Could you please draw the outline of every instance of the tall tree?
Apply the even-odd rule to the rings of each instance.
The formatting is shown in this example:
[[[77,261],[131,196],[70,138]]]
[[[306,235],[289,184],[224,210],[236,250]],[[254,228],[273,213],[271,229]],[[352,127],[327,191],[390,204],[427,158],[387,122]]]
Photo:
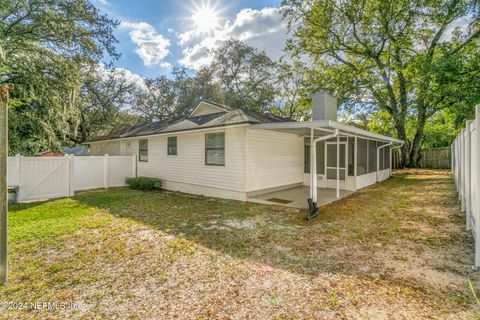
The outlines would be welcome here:
[[[271,104],[272,105],[271,110],[275,115],[291,118],[297,120],[308,120],[310,116],[309,112],[311,104],[311,100],[309,96],[308,91],[306,68],[303,64],[297,62],[293,64],[289,64],[284,62],[280,62],[276,70],[275,92],[275,97]]]
[[[478,87],[478,81],[469,82],[458,79],[479,71],[468,61],[478,59],[478,38],[480,34],[478,7],[476,0],[353,0],[347,1],[325,0],[284,0],[282,4],[283,12],[295,37],[288,45],[296,56],[308,55],[312,63],[310,79],[322,87],[334,92],[344,101],[348,100],[375,106],[387,112],[392,118],[398,137],[407,142],[403,149],[404,163],[414,166],[417,160],[427,120],[443,108],[448,107],[458,102],[458,91],[444,84],[453,81],[446,76],[456,77],[456,82],[464,84],[463,91],[475,91],[474,87]],[[466,32],[451,32],[453,24],[461,20],[471,22]],[[412,114],[415,120],[415,129],[412,136],[407,136],[406,121]],[[450,74],[444,72],[451,66]]]
[[[107,134],[121,126],[127,125],[139,120],[137,116],[132,112],[132,107],[138,94],[144,90],[144,83],[142,79],[133,79],[129,77],[126,70],[114,68],[107,68],[102,65],[95,65],[84,71],[83,82],[76,105],[78,109],[79,116],[70,120],[70,131],[68,137],[69,141],[79,144],[94,136]]]
[[[237,40],[228,40],[219,48],[215,50],[213,62],[211,66],[216,78],[221,86],[227,103],[234,106],[240,106],[257,111],[261,111],[267,109],[275,98],[276,91],[275,86],[277,64],[268,57],[265,52],[261,52]]]
[[[40,147],[46,146],[56,148],[69,138],[71,124],[75,125],[80,114],[78,105],[80,88],[82,88],[83,70],[86,65],[94,64],[105,55],[115,58],[119,57],[114,48],[116,41],[113,35],[113,28],[118,24],[99,12],[88,0],[5,0],[0,2],[0,44],[6,57],[0,65],[0,82],[13,82],[16,89],[12,93],[10,109],[11,118],[10,129],[23,128],[23,132],[36,132],[36,138],[26,139],[19,137],[16,142],[25,144],[22,149],[12,140],[10,153],[28,150],[33,153]],[[25,127],[29,122],[32,126],[30,131]],[[16,134],[12,134],[12,139],[16,139]],[[35,131],[39,128],[43,128],[39,132]]]

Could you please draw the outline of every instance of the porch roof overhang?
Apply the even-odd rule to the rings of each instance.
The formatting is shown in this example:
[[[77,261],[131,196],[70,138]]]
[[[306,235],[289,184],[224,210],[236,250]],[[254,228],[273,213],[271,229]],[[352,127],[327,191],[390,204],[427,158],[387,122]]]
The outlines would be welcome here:
[[[321,137],[333,133],[337,128],[340,136],[356,136],[362,138],[376,140],[394,144],[403,145],[404,141],[394,138],[374,133],[355,127],[343,124],[335,121],[327,120],[318,120],[314,121],[291,122],[275,123],[270,123],[254,124],[250,126],[253,129],[272,130],[277,131],[310,137],[313,128],[314,138]]]

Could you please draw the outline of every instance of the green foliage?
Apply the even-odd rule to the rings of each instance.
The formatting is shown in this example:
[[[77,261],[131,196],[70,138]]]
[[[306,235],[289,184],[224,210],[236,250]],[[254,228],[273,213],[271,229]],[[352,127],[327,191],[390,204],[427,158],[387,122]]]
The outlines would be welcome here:
[[[277,64],[268,57],[265,52],[261,52],[237,40],[229,40],[216,50],[212,68],[215,75],[218,79],[225,94],[225,99],[228,104],[258,111],[262,111],[266,109],[271,101],[273,101],[276,91],[274,81],[276,72]]]
[[[373,107],[389,114],[398,137],[406,142],[403,155],[412,166],[416,164],[428,120],[442,109],[469,108],[480,101],[480,52],[478,48],[478,38],[480,34],[479,13],[476,0],[458,0],[421,2],[410,0],[365,1],[357,0],[334,2],[327,0],[283,0],[282,5],[283,11],[295,36],[288,46],[294,57],[302,58],[306,55],[312,60],[312,66],[308,71],[309,82],[314,86],[334,92],[345,105]],[[468,28],[453,30],[456,22],[462,19],[470,24]]]
[[[140,190],[149,191],[159,189],[161,188],[162,183],[160,179],[147,177],[137,177],[133,178],[126,178],[126,182],[129,187],[136,190]]]
[[[459,132],[455,127],[453,119],[449,115],[449,110],[443,110],[438,113],[428,120],[425,128],[425,132],[424,137],[422,141],[422,148],[425,149],[441,147],[446,147],[450,146],[452,141]]]
[[[80,93],[84,80],[85,67],[96,64],[104,55],[114,58],[118,57],[114,47],[116,40],[113,35],[113,29],[118,24],[99,12],[88,0],[28,0],[22,1],[6,0],[0,2],[0,43],[5,58],[0,62],[0,82],[12,82],[16,88],[11,94],[10,113],[11,117],[10,126],[11,131],[21,128],[21,132],[12,134],[10,153],[33,152],[45,146],[55,149],[68,140],[72,132],[76,133],[82,114],[80,107]]]
[[[294,119],[308,119],[308,112],[310,108],[310,101],[308,97],[305,68],[301,63],[290,64],[271,60],[266,54],[237,40],[230,40],[214,51],[214,58],[211,64],[202,68],[193,74],[182,68],[173,68],[173,78],[162,76],[152,79],[146,79],[144,90],[137,92],[134,104],[134,110],[147,120],[162,120],[180,116],[185,116],[201,99],[205,99],[260,112],[269,110],[276,115],[290,117]]]

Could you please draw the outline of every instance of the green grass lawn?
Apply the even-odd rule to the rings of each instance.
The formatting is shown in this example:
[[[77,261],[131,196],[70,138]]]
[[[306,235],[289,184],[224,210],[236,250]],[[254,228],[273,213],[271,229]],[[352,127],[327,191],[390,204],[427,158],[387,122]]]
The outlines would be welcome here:
[[[78,318],[189,318],[193,319],[228,318],[386,318],[469,318],[477,309],[468,290],[468,278],[478,287],[479,275],[471,270],[473,248],[471,236],[464,230],[464,217],[459,211],[451,177],[447,171],[401,171],[390,179],[322,208],[320,215],[314,221],[304,222],[305,211],[279,206],[269,206],[208,198],[162,191],[144,192],[121,188],[83,192],[72,198],[11,206],[9,216],[9,281],[0,290],[0,301],[52,301],[77,303],[80,310],[9,310],[6,314],[20,318],[56,318],[63,316]]]

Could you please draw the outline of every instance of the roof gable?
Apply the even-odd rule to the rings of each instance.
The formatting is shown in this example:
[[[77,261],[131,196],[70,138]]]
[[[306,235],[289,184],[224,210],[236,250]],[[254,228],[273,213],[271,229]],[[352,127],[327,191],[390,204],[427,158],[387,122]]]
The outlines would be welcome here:
[[[229,106],[217,104],[206,100],[202,100],[192,111],[189,115],[188,118],[196,117],[223,112],[227,112],[231,110]]]

